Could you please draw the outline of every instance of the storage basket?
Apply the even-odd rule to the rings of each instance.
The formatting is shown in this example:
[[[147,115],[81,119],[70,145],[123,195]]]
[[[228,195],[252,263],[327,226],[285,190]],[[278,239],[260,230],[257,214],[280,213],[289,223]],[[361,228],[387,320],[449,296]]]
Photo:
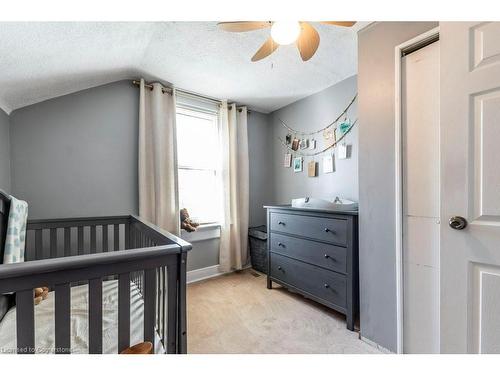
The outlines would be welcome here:
[[[260,226],[249,228],[248,235],[249,235],[250,251],[250,255],[252,267],[256,270],[267,274],[267,241],[268,237],[267,232],[267,227],[264,225]]]

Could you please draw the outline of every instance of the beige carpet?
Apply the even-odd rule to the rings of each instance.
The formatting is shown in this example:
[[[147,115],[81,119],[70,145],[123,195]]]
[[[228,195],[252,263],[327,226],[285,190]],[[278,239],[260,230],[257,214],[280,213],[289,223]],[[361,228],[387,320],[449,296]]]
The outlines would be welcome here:
[[[274,283],[272,291],[267,289],[265,276],[255,277],[255,271],[247,270],[188,285],[188,353],[340,353],[381,353],[373,347],[358,339],[358,333],[347,330],[344,316],[311,301],[290,292]]]

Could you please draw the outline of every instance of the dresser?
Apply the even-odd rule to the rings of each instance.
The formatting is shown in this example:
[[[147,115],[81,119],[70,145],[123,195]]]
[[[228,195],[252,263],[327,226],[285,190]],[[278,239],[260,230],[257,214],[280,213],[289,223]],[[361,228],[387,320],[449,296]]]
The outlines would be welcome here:
[[[354,322],[359,310],[358,245],[358,217],[356,211],[343,212],[294,208],[290,206],[264,206],[267,210],[268,248],[268,272],[267,285],[268,289],[272,289],[272,283],[275,282],[293,291],[346,315],[347,327],[350,331],[354,329]]]

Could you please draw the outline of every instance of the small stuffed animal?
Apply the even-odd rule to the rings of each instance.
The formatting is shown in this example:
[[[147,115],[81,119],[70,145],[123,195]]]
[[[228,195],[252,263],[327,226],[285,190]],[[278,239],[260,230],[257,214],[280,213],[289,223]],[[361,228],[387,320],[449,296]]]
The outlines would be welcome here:
[[[43,300],[44,300],[48,297],[49,289],[48,287],[40,287],[34,289],[34,304],[37,305]]]
[[[199,223],[194,222],[190,219],[189,214],[186,208],[184,208],[180,210],[181,229],[184,229],[189,232],[194,232],[199,225]]]

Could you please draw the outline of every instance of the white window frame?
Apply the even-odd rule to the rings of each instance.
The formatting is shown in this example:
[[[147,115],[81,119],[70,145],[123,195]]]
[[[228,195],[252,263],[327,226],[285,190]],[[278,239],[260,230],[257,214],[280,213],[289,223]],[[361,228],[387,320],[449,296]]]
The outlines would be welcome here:
[[[220,134],[218,112],[208,109],[194,106],[176,103],[176,118],[179,114],[183,115],[213,121],[214,126],[220,144]],[[212,168],[202,168],[186,165],[181,165],[178,161],[177,170],[185,170],[213,171],[214,175],[217,180],[219,195],[222,196],[222,176],[219,163]],[[223,214],[222,200],[221,202],[220,213],[220,217],[219,221],[200,222],[200,227],[197,229],[202,232],[206,229],[215,232],[210,234],[214,238],[220,236],[219,229]],[[205,240],[206,235],[200,234]],[[217,236],[213,235],[217,230]],[[196,231],[197,235],[194,237],[199,237]],[[191,239],[195,240],[197,239],[193,238]]]

